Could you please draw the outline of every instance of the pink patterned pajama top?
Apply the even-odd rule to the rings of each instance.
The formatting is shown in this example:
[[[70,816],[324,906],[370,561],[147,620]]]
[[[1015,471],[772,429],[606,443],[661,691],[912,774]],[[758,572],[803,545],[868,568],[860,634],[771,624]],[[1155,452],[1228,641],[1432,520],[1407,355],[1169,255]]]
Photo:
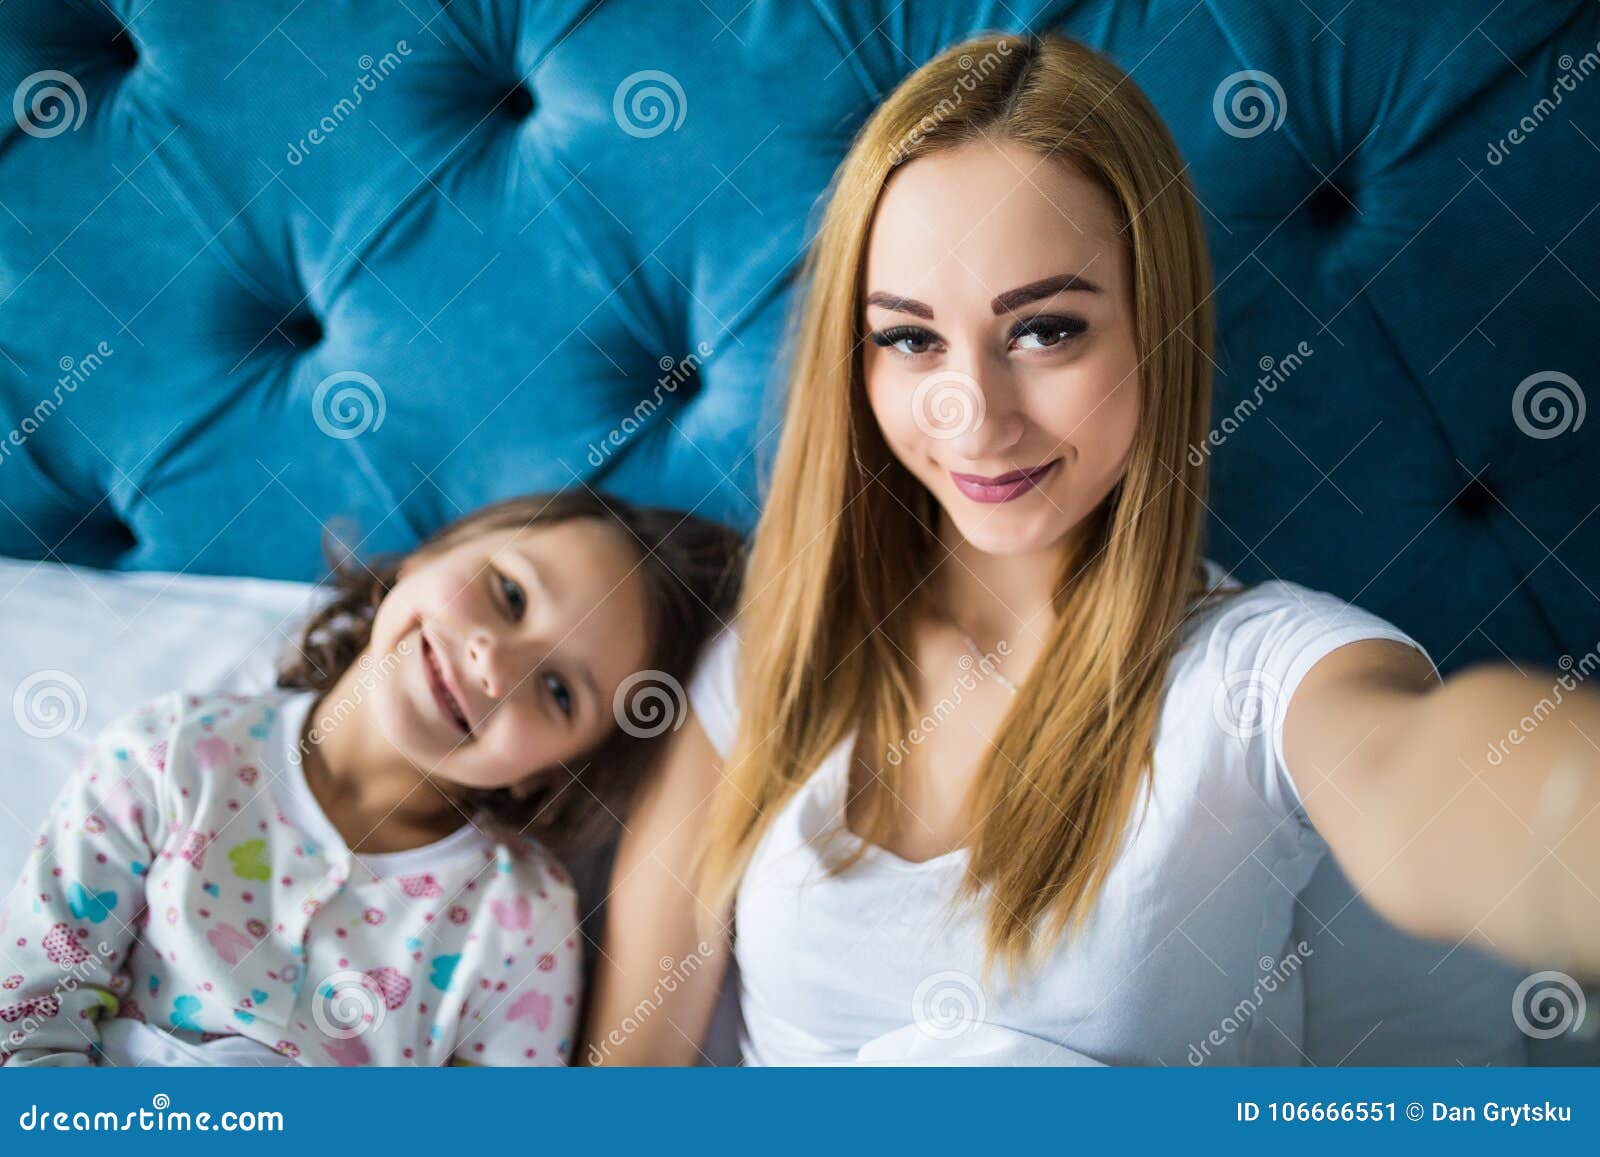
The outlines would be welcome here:
[[[0,1064],[90,1064],[101,1058],[102,1030],[130,1018],[188,1048],[224,1040],[306,1065],[560,1065],[569,1057],[578,1009],[582,972],[576,894],[563,868],[540,846],[474,823],[427,847],[390,854],[353,855],[306,786],[299,757],[303,724],[314,694],[277,692],[256,697],[167,694],[108,728],[59,798],[20,878],[0,912]]]

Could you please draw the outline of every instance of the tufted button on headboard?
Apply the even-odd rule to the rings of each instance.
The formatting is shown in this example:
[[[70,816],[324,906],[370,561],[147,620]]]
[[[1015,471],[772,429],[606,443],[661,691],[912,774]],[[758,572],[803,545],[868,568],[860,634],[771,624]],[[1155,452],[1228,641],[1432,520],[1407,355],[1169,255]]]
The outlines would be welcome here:
[[[295,6],[260,0],[7,0],[0,21],[0,233],[0,553],[108,566],[308,578],[318,573],[324,524],[365,551],[399,548],[466,509],[511,492],[586,484],[752,526],[781,397],[783,337],[806,239],[832,171],[867,114],[916,64],[972,33],[1061,30],[1111,53],[1151,95],[1180,141],[1210,229],[1218,314],[1216,430],[1196,451],[1214,462],[1208,553],[1249,579],[1289,577],[1359,601],[1417,634],[1445,668],[1502,656],[1551,662],[1600,643],[1600,441],[1584,407],[1600,383],[1600,7],[1583,1],[1401,6],[1371,2],[1062,3],[494,0],[410,4],[363,0]]]

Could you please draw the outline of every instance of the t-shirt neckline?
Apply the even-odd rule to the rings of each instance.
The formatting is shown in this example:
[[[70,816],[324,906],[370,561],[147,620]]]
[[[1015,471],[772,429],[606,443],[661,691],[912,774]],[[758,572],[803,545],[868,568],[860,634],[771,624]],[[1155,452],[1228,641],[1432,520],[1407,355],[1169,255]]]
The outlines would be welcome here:
[[[486,847],[487,839],[469,822],[443,838],[417,848],[393,852],[359,854],[352,852],[313,794],[305,778],[301,748],[305,721],[319,696],[313,691],[292,693],[280,704],[266,748],[269,756],[277,765],[271,780],[278,803],[287,818],[314,839],[332,858],[355,859],[376,877],[412,874],[443,867],[459,859],[464,851]]]

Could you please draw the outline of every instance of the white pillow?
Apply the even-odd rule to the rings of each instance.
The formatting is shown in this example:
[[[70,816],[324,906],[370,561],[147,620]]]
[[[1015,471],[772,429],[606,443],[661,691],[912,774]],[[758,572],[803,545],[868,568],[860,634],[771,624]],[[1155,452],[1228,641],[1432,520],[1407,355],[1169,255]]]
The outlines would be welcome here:
[[[100,730],[111,721],[162,692],[175,689],[258,691],[272,687],[277,659],[293,641],[317,598],[313,584],[158,573],[112,573],[56,564],[0,559],[0,768],[0,893],[14,882],[54,796]]]

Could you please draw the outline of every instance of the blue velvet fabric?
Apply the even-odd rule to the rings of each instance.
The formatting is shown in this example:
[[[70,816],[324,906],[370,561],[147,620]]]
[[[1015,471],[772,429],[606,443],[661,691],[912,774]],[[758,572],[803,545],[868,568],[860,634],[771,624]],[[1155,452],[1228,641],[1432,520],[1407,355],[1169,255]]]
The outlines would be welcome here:
[[[465,510],[507,493],[586,483],[752,525],[798,262],[832,171],[868,112],[917,64],[978,31],[1061,30],[1106,51],[1132,72],[1173,128],[1203,202],[1218,287],[1218,422],[1246,399],[1260,407],[1218,434],[1208,552],[1249,580],[1280,575],[1356,599],[1417,635],[1447,670],[1479,658],[1556,659],[1600,640],[1599,421],[1570,409],[1600,387],[1600,76],[1600,8],[1584,0],[1396,5],[1380,0],[1041,3],[902,0],[318,0],[9,0],[0,7],[0,97],[13,96],[13,116],[0,116],[0,427],[0,553],[108,566],[309,578],[320,572],[319,529],[334,519],[366,550],[398,548]],[[1246,69],[1268,74],[1266,123],[1232,100]],[[65,95],[65,122],[32,97],[53,84]]]

